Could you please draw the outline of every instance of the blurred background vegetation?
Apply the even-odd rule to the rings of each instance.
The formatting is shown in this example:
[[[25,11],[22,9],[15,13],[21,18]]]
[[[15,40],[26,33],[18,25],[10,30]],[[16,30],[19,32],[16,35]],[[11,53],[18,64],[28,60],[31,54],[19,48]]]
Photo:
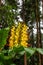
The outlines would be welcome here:
[[[4,46],[6,42],[9,31],[9,29],[13,24],[17,24],[19,22],[17,21],[24,22],[25,22],[26,25],[29,26],[29,30],[28,30],[30,38],[29,43],[30,45],[31,43],[31,47],[36,48],[43,48],[43,0],[19,0],[21,1],[17,0],[0,0],[0,48]],[[30,57],[31,58],[27,60],[28,64],[26,65],[43,65],[43,56],[39,54],[35,53],[34,55]],[[10,61],[8,60],[9,61],[6,60],[5,62],[4,60],[2,64],[2,62],[0,62],[0,65],[15,65],[16,63],[16,65],[20,64],[18,65],[23,65],[23,56],[19,57],[16,57],[15,60],[13,60],[15,64],[11,64],[10,63],[10,62],[13,63],[11,58]],[[9,63],[4,63],[6,62],[7,61],[8,62]],[[2,55],[3,57],[3,54]]]

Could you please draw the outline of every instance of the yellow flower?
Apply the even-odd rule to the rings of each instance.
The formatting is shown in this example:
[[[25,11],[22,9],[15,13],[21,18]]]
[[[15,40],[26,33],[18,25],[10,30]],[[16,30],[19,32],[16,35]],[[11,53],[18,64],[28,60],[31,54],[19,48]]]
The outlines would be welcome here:
[[[11,35],[9,39],[9,48],[12,48],[14,44],[14,39],[15,31],[15,27],[13,25],[10,33],[10,35]]]
[[[27,27],[24,23],[21,31],[21,44],[23,47],[27,47],[27,46],[28,42],[27,44],[28,38],[27,31]]]
[[[18,23],[18,25],[15,32],[17,32],[15,34],[15,38],[14,45],[15,47],[15,45],[18,46],[19,40],[19,35],[20,37],[19,33],[20,34],[21,23]]]
[[[23,42],[20,44],[24,47],[27,47],[27,44],[29,43]]]
[[[26,47],[27,47],[28,42],[27,44],[28,39],[27,30],[27,26],[26,25],[19,22],[17,28],[14,27],[16,26],[12,26],[12,28],[10,34],[11,35],[9,39],[9,47],[11,48],[15,46],[16,48],[20,43],[21,46]]]

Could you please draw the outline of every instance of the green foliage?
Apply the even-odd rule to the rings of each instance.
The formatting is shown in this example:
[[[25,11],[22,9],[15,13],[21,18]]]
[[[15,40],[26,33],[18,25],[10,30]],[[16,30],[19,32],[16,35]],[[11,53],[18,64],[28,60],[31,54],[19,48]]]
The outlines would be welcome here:
[[[43,55],[43,49],[38,48],[37,51]]]
[[[37,52],[43,55],[43,49],[39,48],[34,48],[28,47],[30,48],[25,48],[21,46],[17,47],[12,48],[14,49],[5,50],[3,49],[0,53],[0,57],[2,55],[5,60],[7,59],[7,60],[12,58],[16,56],[14,55],[24,55],[24,53],[28,54],[27,53],[30,55],[26,55],[29,57],[31,56],[36,52]],[[40,50],[40,51],[39,52],[39,50]],[[23,53],[23,51],[24,51],[24,52]],[[7,55],[6,56],[6,54],[7,54]]]
[[[6,3],[11,6],[12,6],[12,9],[17,9],[17,1],[15,0],[6,0]]]
[[[6,50],[4,49],[2,51],[0,51],[0,65],[15,65],[15,63],[13,62],[13,60],[17,59],[17,58],[19,58],[24,55],[25,52],[28,58],[30,58],[35,52],[38,52],[43,55],[43,49],[40,48],[31,48],[29,47],[29,48],[24,48],[24,47],[14,47],[13,49]],[[2,24],[3,27],[7,27],[7,26],[10,26],[14,24],[14,21],[18,14],[17,14],[17,9],[18,7],[17,7],[17,0],[5,0],[5,4],[4,5],[3,4],[0,6],[0,11],[1,13],[0,13],[0,22]],[[24,10],[25,10],[25,13],[23,12],[23,8],[21,9],[21,13],[20,13],[23,20],[23,13],[25,15],[25,20],[27,24],[28,21],[31,21],[31,30],[33,28],[33,23],[36,18],[36,0],[25,0],[25,3],[24,3]],[[4,48],[5,43],[6,44],[6,40],[7,40],[8,34],[9,33],[9,29],[2,29],[2,30],[0,30],[0,48]],[[37,7],[39,12],[38,12],[38,17],[40,15],[40,11],[39,11],[39,0],[37,0],[38,1],[38,5]],[[14,12],[15,11],[15,12]],[[33,30],[32,30],[33,31]],[[33,37],[33,36],[32,36]],[[32,38],[33,39],[33,38]],[[16,63],[17,63],[17,62]]]
[[[19,47],[13,47],[15,48],[6,50],[4,49],[0,51],[0,60],[2,65],[9,65],[14,64],[13,60],[18,59],[22,56],[24,55],[25,52],[28,59],[29,58],[33,55],[34,55],[35,52],[38,52],[43,55],[43,49],[39,48],[34,48],[28,47],[30,48],[25,48],[21,46],[17,46]]]
[[[6,26],[6,25],[8,26],[12,26],[10,25],[14,24],[14,15],[15,15],[13,11],[12,12],[12,7],[10,6],[2,6],[0,9],[1,14],[0,15],[0,22],[2,25],[3,26],[7,27]],[[11,11],[10,12],[10,10],[11,10]]]
[[[5,27],[10,26],[14,24],[14,20],[15,20],[17,16],[17,11],[16,13],[17,7],[17,1],[13,0],[12,1],[10,0],[5,0],[5,4],[2,4],[0,7],[0,13],[1,11],[0,16],[0,22],[3,27]]]
[[[8,36],[9,28],[4,28],[6,29],[1,29],[0,32],[0,48],[2,48],[6,43],[7,38]]]

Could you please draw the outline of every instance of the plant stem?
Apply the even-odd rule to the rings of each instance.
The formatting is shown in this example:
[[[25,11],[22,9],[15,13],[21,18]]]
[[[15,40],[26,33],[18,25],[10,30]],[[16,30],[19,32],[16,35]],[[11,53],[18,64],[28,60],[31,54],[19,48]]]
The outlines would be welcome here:
[[[27,65],[27,62],[26,53],[24,53],[24,65]]]

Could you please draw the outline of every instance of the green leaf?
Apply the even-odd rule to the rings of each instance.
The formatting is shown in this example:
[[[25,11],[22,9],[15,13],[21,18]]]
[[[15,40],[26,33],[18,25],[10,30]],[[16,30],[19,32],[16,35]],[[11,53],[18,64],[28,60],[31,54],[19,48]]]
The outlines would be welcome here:
[[[21,55],[24,55],[25,51],[22,51],[18,53]]]
[[[10,64],[13,65],[17,65],[15,64]]]
[[[0,62],[0,65],[4,65],[3,62]]]
[[[14,47],[14,52],[18,52],[17,53],[24,51],[24,49],[21,45],[20,47]]]
[[[27,54],[28,52],[29,55],[33,55],[34,54],[36,50],[33,48],[24,48]]]
[[[0,32],[0,48],[4,46],[6,44],[7,36],[8,38],[9,29],[7,28],[3,29],[1,29]]]
[[[41,48],[37,48],[36,51],[43,55],[43,49]]]

